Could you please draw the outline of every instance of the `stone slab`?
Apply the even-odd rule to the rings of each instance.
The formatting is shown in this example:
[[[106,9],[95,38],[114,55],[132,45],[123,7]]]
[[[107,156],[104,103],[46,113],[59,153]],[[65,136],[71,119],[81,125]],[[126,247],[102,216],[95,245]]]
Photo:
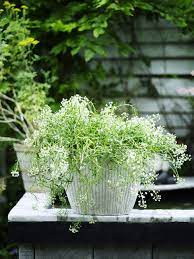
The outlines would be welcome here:
[[[169,184],[157,185],[153,185],[146,187],[147,188],[142,187],[142,190],[150,190],[167,191],[183,189],[190,189],[194,188],[194,177],[182,177],[178,183],[174,184]]]
[[[129,215],[111,216],[102,216],[82,215],[74,213],[71,209],[49,208],[49,196],[45,193],[26,193],[20,200],[16,205],[10,212],[8,216],[8,221],[11,222],[74,222],[78,221],[85,222],[101,222],[136,223],[140,223],[177,222],[188,223],[194,222],[194,210],[164,209],[153,209],[155,210],[147,209],[144,210],[140,209],[133,209]]]

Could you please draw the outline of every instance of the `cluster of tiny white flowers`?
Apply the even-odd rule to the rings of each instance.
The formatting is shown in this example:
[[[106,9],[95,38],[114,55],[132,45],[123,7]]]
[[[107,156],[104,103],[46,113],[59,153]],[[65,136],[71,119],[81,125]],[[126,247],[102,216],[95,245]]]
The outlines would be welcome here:
[[[79,232],[80,226],[75,223],[72,225],[70,225],[69,230],[70,231],[74,234]]]
[[[45,127],[45,125],[46,127],[49,120],[52,115],[52,111],[50,107],[46,106],[42,111],[37,120],[37,122],[40,130],[41,128],[44,129]]]
[[[73,233],[77,233],[81,227],[81,222],[79,221],[75,222],[74,222],[70,225],[69,230]]]
[[[146,198],[144,194],[141,192],[140,191],[138,196],[139,196],[138,204],[140,208],[141,207],[145,209],[146,207],[147,209],[147,205],[146,200],[145,198]]]
[[[186,153],[186,146],[177,144],[175,136],[165,131],[163,127],[157,125],[159,119],[158,115],[142,117],[135,116],[130,118],[128,114],[124,113],[120,116],[115,113],[118,107],[111,102],[98,112],[87,98],[76,95],[68,100],[64,99],[61,104],[61,108],[56,112],[52,112],[50,108],[46,107],[42,112],[36,122],[36,129],[31,137],[25,141],[33,146],[37,152],[33,165],[32,174],[42,179],[42,181],[56,188],[55,192],[62,193],[63,188],[67,188],[67,183],[71,182],[74,173],[78,173],[83,176],[82,179],[90,178],[90,174],[84,175],[86,165],[90,165],[91,169],[91,175],[96,175],[96,183],[102,176],[103,165],[109,160],[116,167],[121,166],[125,168],[126,175],[119,175],[120,179],[116,185],[110,177],[107,183],[107,187],[123,187],[130,183],[135,181],[145,185],[150,185],[156,177],[156,166],[153,161],[156,154],[159,154],[163,160],[169,162],[173,169],[177,169],[181,167],[184,162],[190,159]],[[80,203],[84,206],[88,206],[87,194],[80,193]],[[141,205],[145,206],[145,197],[141,196]],[[159,196],[155,194],[157,201]],[[87,185],[89,181],[83,182]]]
[[[78,95],[74,95],[76,96],[72,96],[68,101],[67,99],[63,99],[62,103],[61,104],[61,111],[60,109],[59,113],[62,114],[65,112],[69,112],[69,108],[71,108],[77,111],[79,117],[86,123],[87,123],[89,119],[89,115],[90,113],[88,107],[89,103],[89,99],[85,98],[87,97],[82,97]]]

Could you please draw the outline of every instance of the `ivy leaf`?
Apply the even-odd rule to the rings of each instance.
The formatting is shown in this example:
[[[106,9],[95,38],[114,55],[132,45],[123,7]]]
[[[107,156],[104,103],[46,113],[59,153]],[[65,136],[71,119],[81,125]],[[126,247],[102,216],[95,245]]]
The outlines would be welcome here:
[[[95,53],[95,52],[90,49],[86,49],[84,53],[84,56],[87,63],[89,61],[94,57]]]
[[[93,32],[94,37],[97,38],[101,35],[104,34],[105,31],[103,31],[105,30],[100,27],[98,27],[94,29]]]

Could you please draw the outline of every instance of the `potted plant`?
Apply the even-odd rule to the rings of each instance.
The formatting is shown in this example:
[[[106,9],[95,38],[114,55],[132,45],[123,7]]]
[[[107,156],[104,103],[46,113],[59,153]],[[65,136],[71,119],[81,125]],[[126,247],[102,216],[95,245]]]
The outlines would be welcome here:
[[[156,126],[157,116],[140,117],[134,116],[131,117],[126,113],[119,114],[119,107],[110,103],[99,111],[94,107],[93,103],[86,98],[76,95],[67,100],[63,100],[59,111],[53,113],[51,109],[47,107],[42,111],[36,123],[36,129],[30,137],[25,140],[25,143],[32,146],[36,152],[34,159],[31,173],[37,176],[40,183],[45,186],[50,186],[52,199],[57,196],[63,201],[65,200],[64,191],[65,190],[71,206],[74,211],[81,214],[104,215],[111,215],[128,214],[133,207],[141,185],[150,185],[156,178],[154,159],[155,155],[159,154],[165,160],[169,162],[174,171],[176,177],[178,177],[177,170],[185,161],[189,160],[189,156],[185,154],[186,146],[177,144],[175,136],[166,132],[161,126]],[[140,203],[145,206],[144,196],[140,194],[141,198]]]
[[[17,156],[16,170],[14,170],[10,173],[15,177],[19,176],[18,167],[20,168],[24,185],[25,190],[29,192],[33,191],[36,192],[41,192],[45,190],[36,185],[37,184],[34,177],[33,178],[30,174],[32,159],[34,155],[34,151],[32,147],[24,143],[25,138],[30,137],[34,129],[34,125],[23,112],[19,102],[8,96],[0,93],[0,122],[8,125],[11,129],[17,133],[17,138],[9,137],[0,137],[0,141],[4,141],[13,142],[13,146]]]
[[[45,74],[45,81],[37,81],[38,75],[34,67],[34,63],[38,60],[38,56],[33,54],[33,49],[38,43],[38,41],[32,37],[29,29],[30,23],[26,16],[27,6],[23,5],[19,8],[15,6],[16,5],[5,0],[4,5],[4,10],[0,9],[0,39],[1,43],[0,60],[0,124],[9,126],[11,130],[10,136],[1,136],[0,141],[6,141],[13,142],[22,174],[25,189],[29,191],[33,181],[28,175],[31,164],[31,158],[33,153],[32,149],[24,144],[24,139],[30,136],[34,129],[33,121],[37,114],[45,104],[47,100],[46,95],[50,85],[48,84],[47,75],[44,71],[41,75],[42,79]],[[14,176],[18,175],[17,170],[12,172]]]
[[[18,162],[19,163],[22,174],[24,185],[25,190],[29,191],[33,183],[32,179],[31,178],[28,174],[30,170],[32,154],[33,154],[32,149],[23,144],[23,140],[28,136],[30,135],[33,130],[33,126],[32,125],[25,116],[22,112],[20,105],[17,101],[10,97],[1,93],[0,94],[0,114],[1,123],[8,124],[19,136],[18,138],[8,137],[0,137],[0,141],[5,141],[14,142],[13,146],[15,151],[16,151]],[[19,175],[19,173],[15,170],[11,173],[15,177]]]

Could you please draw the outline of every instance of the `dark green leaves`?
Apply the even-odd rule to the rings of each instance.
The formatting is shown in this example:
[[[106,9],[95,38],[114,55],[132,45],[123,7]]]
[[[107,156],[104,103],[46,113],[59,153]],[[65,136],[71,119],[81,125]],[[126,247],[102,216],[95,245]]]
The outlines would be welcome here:
[[[67,49],[66,46],[65,42],[62,42],[58,44],[53,47],[51,51],[51,54],[57,55],[61,53],[65,53],[66,49]]]

